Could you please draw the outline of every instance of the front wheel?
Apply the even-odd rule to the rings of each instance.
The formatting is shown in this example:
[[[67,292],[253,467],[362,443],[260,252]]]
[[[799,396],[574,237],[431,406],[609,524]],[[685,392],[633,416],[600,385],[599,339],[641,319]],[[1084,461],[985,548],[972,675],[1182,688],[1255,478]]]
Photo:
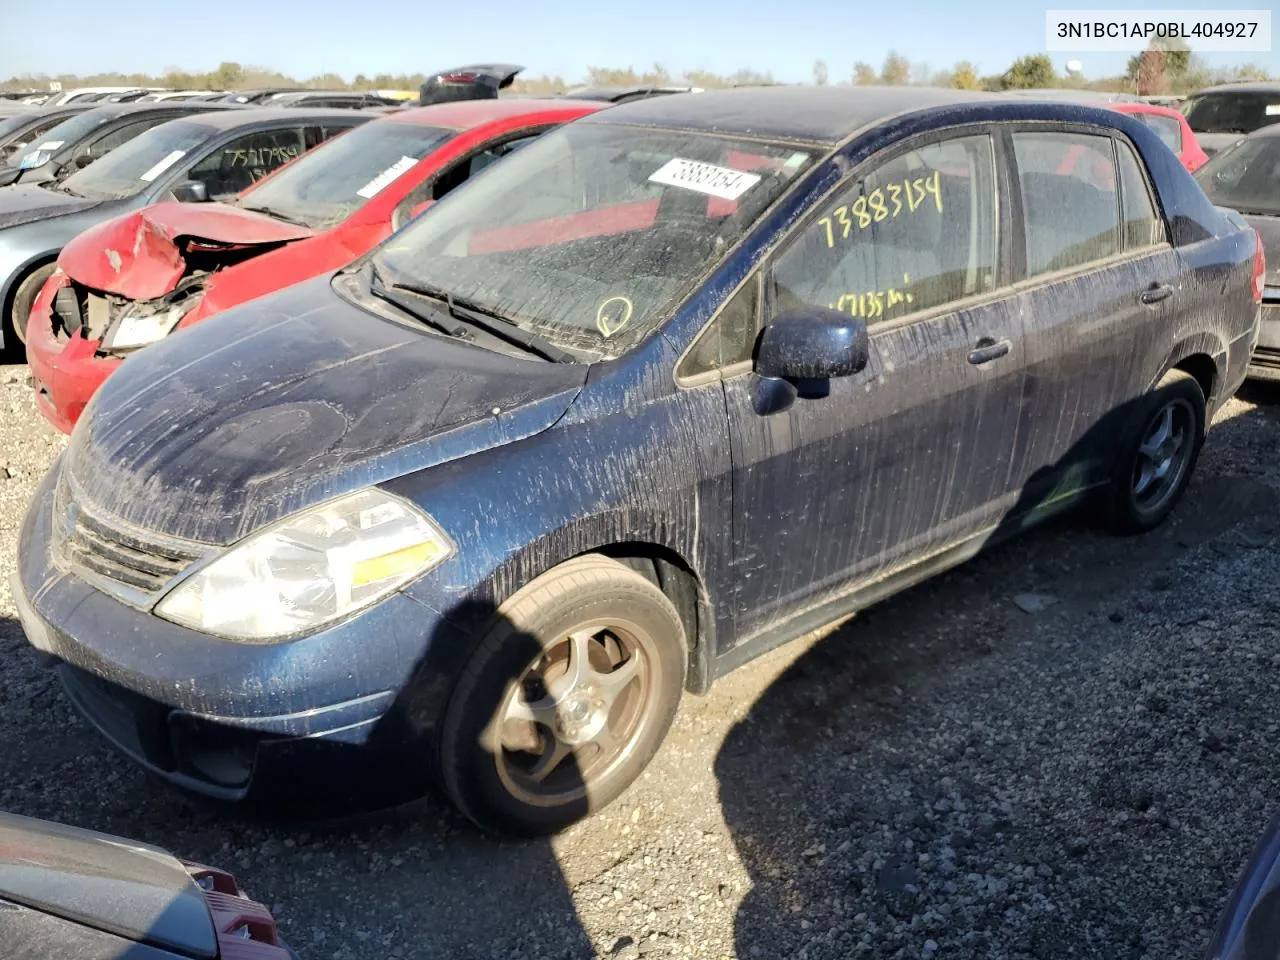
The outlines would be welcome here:
[[[1116,532],[1126,534],[1146,532],[1162,523],[1183,495],[1201,451],[1206,428],[1206,400],[1199,383],[1188,373],[1176,369],[1170,371],[1139,405],[1128,432],[1122,440],[1110,490],[1109,524]]]
[[[5,346],[12,349],[17,346],[7,339],[11,333],[21,345],[26,343],[26,331],[29,315],[41,290],[56,268],[56,264],[50,263],[37,268],[20,281],[15,291],[13,302],[4,333],[6,341]]]
[[[498,832],[537,835],[555,832],[610,803],[643,771],[669,730],[683,688],[686,658],[685,633],[676,609],[656,585],[632,569],[602,555],[588,555],[568,562],[531,582],[500,607],[497,619],[469,663],[451,697],[440,735],[439,758],[445,789],[456,805],[481,827]]]

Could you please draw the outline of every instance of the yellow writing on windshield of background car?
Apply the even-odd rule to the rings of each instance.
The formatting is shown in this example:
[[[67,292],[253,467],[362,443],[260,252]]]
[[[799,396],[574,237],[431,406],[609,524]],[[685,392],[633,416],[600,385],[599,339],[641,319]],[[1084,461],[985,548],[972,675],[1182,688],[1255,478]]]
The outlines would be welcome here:
[[[296,145],[285,147],[253,148],[241,148],[228,151],[230,158],[230,167],[240,167],[244,166],[257,168],[275,164],[282,164],[298,155],[299,149]]]
[[[934,171],[931,175],[893,182],[882,188],[877,188],[867,195],[858,197],[851,205],[837,207],[830,215],[820,218],[818,222],[824,228],[828,247],[834,247],[836,238],[848,239],[855,224],[859,230],[865,229],[872,224],[895,218],[905,210],[913,214],[922,208],[929,195],[933,195],[935,211],[941,213],[943,209],[940,187],[940,171]]]

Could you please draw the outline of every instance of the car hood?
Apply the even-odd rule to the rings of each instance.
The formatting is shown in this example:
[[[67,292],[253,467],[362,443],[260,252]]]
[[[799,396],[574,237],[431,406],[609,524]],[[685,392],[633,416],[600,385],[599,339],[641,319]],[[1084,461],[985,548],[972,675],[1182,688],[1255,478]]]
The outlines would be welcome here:
[[[257,528],[321,500],[534,434],[551,426],[568,407],[586,379],[587,365],[551,363],[493,352],[367,312],[339,297],[324,276],[254,301],[172,335],[130,357],[103,385],[73,431],[63,464],[82,494],[99,508],[141,528],[208,543],[228,544]]]
[[[177,859],[157,848],[111,836],[0,812],[0,897],[65,919],[193,958],[215,958],[218,954],[216,932],[201,889]]]
[[[1244,217],[1250,226],[1257,230],[1262,239],[1266,264],[1265,285],[1270,286],[1280,286],[1280,216],[1268,216],[1249,214]]]
[[[102,201],[78,197],[32,185],[14,185],[0,190],[0,228],[10,227],[25,223],[78,212],[98,205]]]
[[[259,245],[272,246],[314,235],[313,230],[227,204],[163,202],[109,220],[85,231],[64,247],[58,263],[69,276],[88,287],[117,294],[133,300],[151,300],[173,290],[187,268],[183,253],[191,244],[238,249]]]

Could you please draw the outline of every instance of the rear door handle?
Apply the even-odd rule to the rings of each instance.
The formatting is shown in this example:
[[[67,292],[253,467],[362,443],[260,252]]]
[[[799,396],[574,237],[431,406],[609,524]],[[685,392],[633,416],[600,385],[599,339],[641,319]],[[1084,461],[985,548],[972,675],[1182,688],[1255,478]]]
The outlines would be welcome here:
[[[1146,305],[1151,305],[1164,300],[1171,296],[1174,292],[1173,287],[1165,284],[1154,284],[1139,295],[1140,302]]]
[[[973,365],[979,365],[987,363],[1007,355],[1011,348],[1011,341],[1007,339],[997,341],[987,336],[978,341],[974,348],[968,355],[968,362]]]

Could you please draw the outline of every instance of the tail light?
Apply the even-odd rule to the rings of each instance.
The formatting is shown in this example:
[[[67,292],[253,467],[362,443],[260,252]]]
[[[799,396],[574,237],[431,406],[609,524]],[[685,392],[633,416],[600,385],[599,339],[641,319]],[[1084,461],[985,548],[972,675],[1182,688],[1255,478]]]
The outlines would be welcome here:
[[[1257,245],[1253,266],[1252,281],[1252,288],[1254,303],[1262,304],[1264,290],[1266,267],[1262,236],[1255,230]]]
[[[185,868],[204,893],[205,901],[213,920],[221,960],[291,960],[291,953],[279,938],[274,918],[266,907],[247,898],[231,875],[223,871],[200,864],[184,861]]]

